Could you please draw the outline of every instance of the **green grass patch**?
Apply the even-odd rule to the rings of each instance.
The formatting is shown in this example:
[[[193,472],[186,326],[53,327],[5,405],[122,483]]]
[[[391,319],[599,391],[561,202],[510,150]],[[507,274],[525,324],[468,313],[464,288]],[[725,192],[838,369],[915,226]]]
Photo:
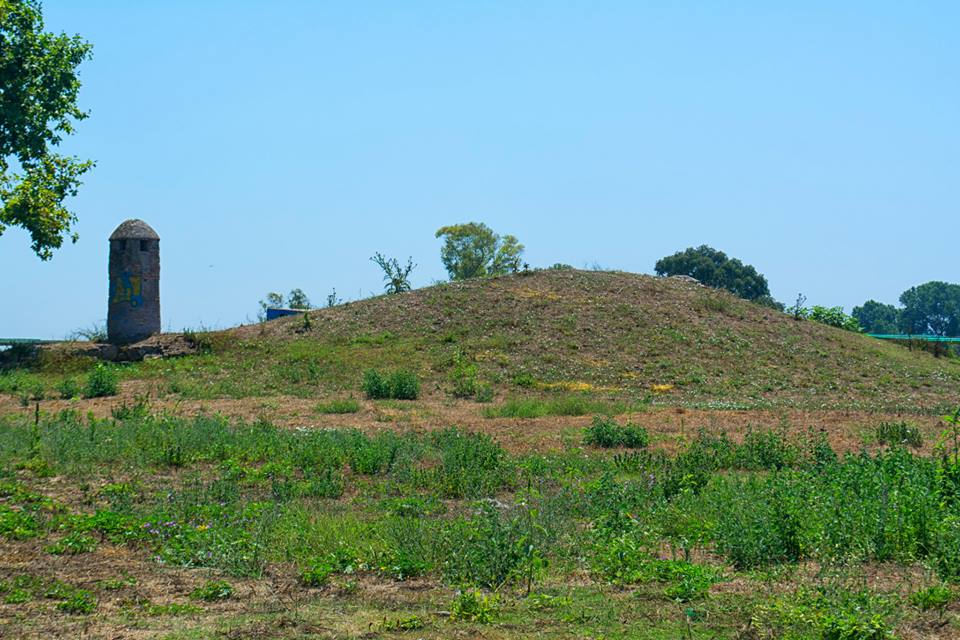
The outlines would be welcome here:
[[[228,582],[224,580],[211,580],[193,590],[190,594],[191,599],[212,602],[229,599],[233,596],[234,590],[232,585]]]
[[[343,399],[336,399],[319,403],[315,408],[315,412],[323,414],[350,414],[360,412],[360,402],[353,398],[345,398]]]

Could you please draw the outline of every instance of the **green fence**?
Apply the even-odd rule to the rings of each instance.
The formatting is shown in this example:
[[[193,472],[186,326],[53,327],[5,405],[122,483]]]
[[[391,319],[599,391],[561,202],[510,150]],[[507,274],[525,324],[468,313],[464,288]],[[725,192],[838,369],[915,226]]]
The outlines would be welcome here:
[[[937,342],[954,343],[960,343],[960,337],[949,337],[921,334],[917,335],[903,334],[874,334],[870,333],[869,336],[880,339],[912,341]]]

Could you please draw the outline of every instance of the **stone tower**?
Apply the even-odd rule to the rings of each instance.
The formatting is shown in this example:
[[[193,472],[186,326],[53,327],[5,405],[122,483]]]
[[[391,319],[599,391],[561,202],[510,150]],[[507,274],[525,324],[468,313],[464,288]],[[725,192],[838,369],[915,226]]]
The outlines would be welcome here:
[[[121,223],[110,237],[109,270],[109,296],[107,326],[109,343],[125,344],[137,342],[161,331],[159,287],[160,263],[158,234],[142,220],[132,219]]]

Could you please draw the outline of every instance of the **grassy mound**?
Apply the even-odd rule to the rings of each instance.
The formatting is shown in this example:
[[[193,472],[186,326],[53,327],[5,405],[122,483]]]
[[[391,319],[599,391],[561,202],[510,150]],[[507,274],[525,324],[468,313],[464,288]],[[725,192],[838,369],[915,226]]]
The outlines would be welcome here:
[[[380,297],[311,312],[308,323],[298,316],[208,335],[209,353],[177,360],[147,362],[137,366],[135,376],[168,378],[171,391],[194,397],[242,397],[282,393],[300,395],[357,389],[362,372],[369,367],[412,370],[423,380],[425,393],[449,393],[460,387],[490,385],[507,394],[533,389],[599,393],[634,399],[660,392],[671,401],[725,407],[765,405],[930,408],[948,407],[960,400],[960,363],[792,317],[719,291],[677,280],[622,273],[567,270],[438,285],[405,294]]]
[[[235,398],[286,395],[305,397],[358,393],[362,373],[374,367],[387,376],[399,371],[414,373],[426,398],[455,397],[485,400],[549,391],[599,396],[630,403],[646,400],[711,408],[792,407],[944,412],[960,402],[960,362],[807,321],[796,321],[790,316],[694,283],[627,273],[549,270],[491,279],[442,284],[399,295],[379,297],[310,312],[308,320],[300,316],[218,332],[189,334],[201,353],[180,358],[151,360],[124,368],[123,379],[141,379],[158,392],[190,398]],[[60,361],[39,370],[49,388],[55,387],[70,368]]]

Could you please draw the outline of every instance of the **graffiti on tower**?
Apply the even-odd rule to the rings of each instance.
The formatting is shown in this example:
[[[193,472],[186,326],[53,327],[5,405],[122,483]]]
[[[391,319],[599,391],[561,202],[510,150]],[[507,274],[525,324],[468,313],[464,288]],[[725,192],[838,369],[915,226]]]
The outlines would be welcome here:
[[[133,276],[128,272],[123,272],[119,278],[114,278],[111,282],[111,304],[129,303],[131,307],[137,308],[143,305],[141,276]]]

